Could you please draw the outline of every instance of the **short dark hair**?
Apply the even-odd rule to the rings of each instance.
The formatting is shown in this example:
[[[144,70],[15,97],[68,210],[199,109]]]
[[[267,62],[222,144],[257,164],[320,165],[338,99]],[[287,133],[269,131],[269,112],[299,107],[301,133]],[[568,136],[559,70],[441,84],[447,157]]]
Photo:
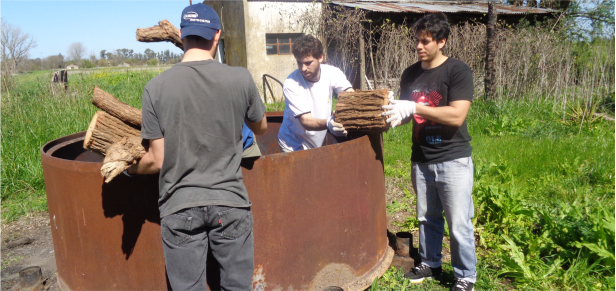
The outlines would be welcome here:
[[[299,59],[303,58],[307,56],[311,56],[315,58],[320,58],[323,54],[323,47],[321,41],[315,37],[311,35],[303,35],[296,39],[293,45],[292,52],[295,58]]]
[[[213,39],[209,40],[206,39],[200,36],[194,35],[189,35],[184,37],[185,40],[189,41],[194,44],[205,47],[211,47],[211,46],[213,43]]]
[[[440,41],[444,39],[448,39],[450,32],[450,27],[448,23],[447,16],[443,13],[432,13],[426,15],[418,20],[414,25],[414,29],[416,34],[421,31],[429,32],[433,40]]]

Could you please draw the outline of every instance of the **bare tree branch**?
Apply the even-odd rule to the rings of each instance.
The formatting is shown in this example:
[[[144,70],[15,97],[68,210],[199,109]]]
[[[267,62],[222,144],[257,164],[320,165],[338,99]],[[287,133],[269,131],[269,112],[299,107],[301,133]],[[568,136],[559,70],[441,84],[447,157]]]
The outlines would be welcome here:
[[[85,54],[86,50],[85,46],[80,42],[74,42],[69,46],[67,54],[69,59],[74,61],[76,62],[80,62]]]
[[[20,28],[2,21],[1,36],[0,41],[2,48],[2,56],[3,70],[10,74],[14,73],[19,64],[28,57],[28,52],[37,45],[34,39],[29,34],[22,32]]]

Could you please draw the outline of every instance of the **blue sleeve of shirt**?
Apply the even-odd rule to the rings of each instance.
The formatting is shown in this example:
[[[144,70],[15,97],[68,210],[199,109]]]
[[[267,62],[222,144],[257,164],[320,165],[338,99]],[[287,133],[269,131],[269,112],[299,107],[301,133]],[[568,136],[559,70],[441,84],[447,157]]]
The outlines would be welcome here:
[[[244,122],[242,131],[243,145],[243,149],[245,150],[253,144],[254,135],[252,131],[248,128],[246,124]]]

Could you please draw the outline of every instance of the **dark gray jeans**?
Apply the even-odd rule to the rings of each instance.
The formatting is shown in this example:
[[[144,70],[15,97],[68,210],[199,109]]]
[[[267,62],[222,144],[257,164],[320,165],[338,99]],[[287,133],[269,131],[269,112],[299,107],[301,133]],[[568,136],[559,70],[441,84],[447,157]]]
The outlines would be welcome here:
[[[171,287],[176,291],[185,290],[206,290],[206,263],[208,250],[211,246],[211,252],[220,265],[220,283],[222,290],[252,290],[252,278],[254,270],[254,243],[252,230],[253,220],[250,208],[236,208],[224,206],[206,206],[186,209],[181,210],[173,214],[163,217],[161,221],[161,232],[167,273]]]

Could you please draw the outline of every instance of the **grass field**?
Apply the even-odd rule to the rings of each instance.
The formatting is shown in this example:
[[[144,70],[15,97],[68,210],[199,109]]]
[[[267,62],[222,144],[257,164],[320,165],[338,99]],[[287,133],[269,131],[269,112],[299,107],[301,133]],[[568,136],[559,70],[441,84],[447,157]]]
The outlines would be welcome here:
[[[479,238],[477,249],[479,257],[477,290],[501,289],[540,290],[614,290],[614,155],[614,122],[599,119],[581,124],[580,119],[569,118],[562,122],[562,112],[556,112],[552,103],[523,99],[518,101],[491,102],[479,100],[473,103],[468,118],[475,170],[474,200],[476,208],[476,233]],[[69,93],[53,96],[49,85],[51,71],[41,71],[18,76],[15,90],[2,93],[1,189],[2,222],[9,222],[28,213],[47,210],[39,149],[44,143],[62,136],[85,130],[96,109],[91,103],[91,90],[95,84],[127,103],[139,108],[143,86],[160,72],[156,70],[126,71],[101,70],[69,76]],[[390,130],[385,136],[385,172],[388,177],[400,178],[401,187],[410,189],[410,149],[411,131],[409,125]],[[445,274],[442,280],[433,280],[418,286],[408,286],[399,270],[391,269],[373,284],[372,290],[447,290],[453,277],[451,264],[444,264]],[[409,218],[402,228],[415,228],[417,223],[413,213],[408,213]],[[269,110],[283,110],[283,103],[267,105]]]
[[[475,180],[473,196],[476,208],[475,223],[479,239],[478,290],[506,290],[510,288],[529,290],[614,290],[614,125],[612,121],[598,120],[591,124],[572,123],[566,125],[559,121],[563,114],[553,111],[551,102],[526,101],[474,102],[468,117],[469,131],[472,137],[473,157],[475,164]],[[411,138],[410,126],[392,129],[384,135],[386,176],[408,177],[410,170],[410,148],[406,146]],[[420,286],[404,286],[401,272],[392,269],[374,284],[373,290],[448,290],[450,280],[428,282]],[[454,278],[451,264],[445,264],[448,278]],[[410,229],[417,227],[412,215],[406,227]]]

